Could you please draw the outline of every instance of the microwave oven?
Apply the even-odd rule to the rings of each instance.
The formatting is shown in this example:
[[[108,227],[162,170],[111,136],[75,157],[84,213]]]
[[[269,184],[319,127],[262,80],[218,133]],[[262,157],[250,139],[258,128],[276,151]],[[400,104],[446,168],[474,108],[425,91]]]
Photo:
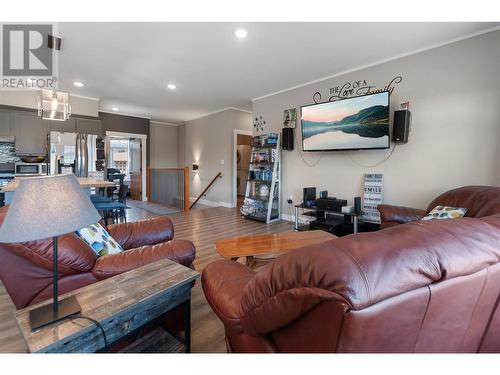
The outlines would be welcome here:
[[[18,176],[25,176],[42,175],[46,175],[48,174],[47,163],[15,163],[15,175]]]

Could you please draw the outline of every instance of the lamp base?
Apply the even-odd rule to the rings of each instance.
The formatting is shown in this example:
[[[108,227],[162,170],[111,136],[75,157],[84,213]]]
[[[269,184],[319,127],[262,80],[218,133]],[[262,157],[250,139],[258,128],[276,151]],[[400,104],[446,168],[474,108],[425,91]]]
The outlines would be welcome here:
[[[71,296],[58,302],[58,311],[54,313],[52,304],[45,305],[30,311],[29,314],[31,330],[33,331],[37,329],[63,319],[69,316],[80,312],[81,308],[75,296]]]

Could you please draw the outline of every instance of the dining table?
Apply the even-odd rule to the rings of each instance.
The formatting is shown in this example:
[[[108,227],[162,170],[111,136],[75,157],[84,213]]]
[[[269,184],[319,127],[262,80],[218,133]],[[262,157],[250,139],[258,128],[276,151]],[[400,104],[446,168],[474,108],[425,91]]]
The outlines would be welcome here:
[[[114,187],[117,185],[113,182],[95,178],[93,177],[76,177],[80,185],[88,194],[90,196],[92,188],[103,188]],[[16,177],[6,185],[1,188],[0,192],[5,194],[4,200],[5,204],[10,204],[19,184],[22,179],[32,178],[34,177]]]

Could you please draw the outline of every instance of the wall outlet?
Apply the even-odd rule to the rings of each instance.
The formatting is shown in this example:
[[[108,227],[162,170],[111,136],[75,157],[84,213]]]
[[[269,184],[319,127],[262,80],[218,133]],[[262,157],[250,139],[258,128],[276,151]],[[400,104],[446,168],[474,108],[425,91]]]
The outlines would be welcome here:
[[[221,165],[224,165],[225,164],[225,160],[223,159],[221,159],[220,162]]]
[[[287,200],[288,205],[289,204],[292,204],[293,202],[293,197],[290,195]]]

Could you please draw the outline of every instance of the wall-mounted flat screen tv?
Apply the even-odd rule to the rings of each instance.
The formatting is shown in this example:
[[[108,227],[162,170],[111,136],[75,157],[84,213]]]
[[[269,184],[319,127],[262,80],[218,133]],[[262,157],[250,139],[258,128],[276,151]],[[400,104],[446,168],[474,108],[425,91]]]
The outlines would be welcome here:
[[[350,150],[357,149],[381,149],[388,148],[390,140],[389,133],[389,92],[384,92],[377,93],[301,107],[301,122],[303,146],[304,151]]]

